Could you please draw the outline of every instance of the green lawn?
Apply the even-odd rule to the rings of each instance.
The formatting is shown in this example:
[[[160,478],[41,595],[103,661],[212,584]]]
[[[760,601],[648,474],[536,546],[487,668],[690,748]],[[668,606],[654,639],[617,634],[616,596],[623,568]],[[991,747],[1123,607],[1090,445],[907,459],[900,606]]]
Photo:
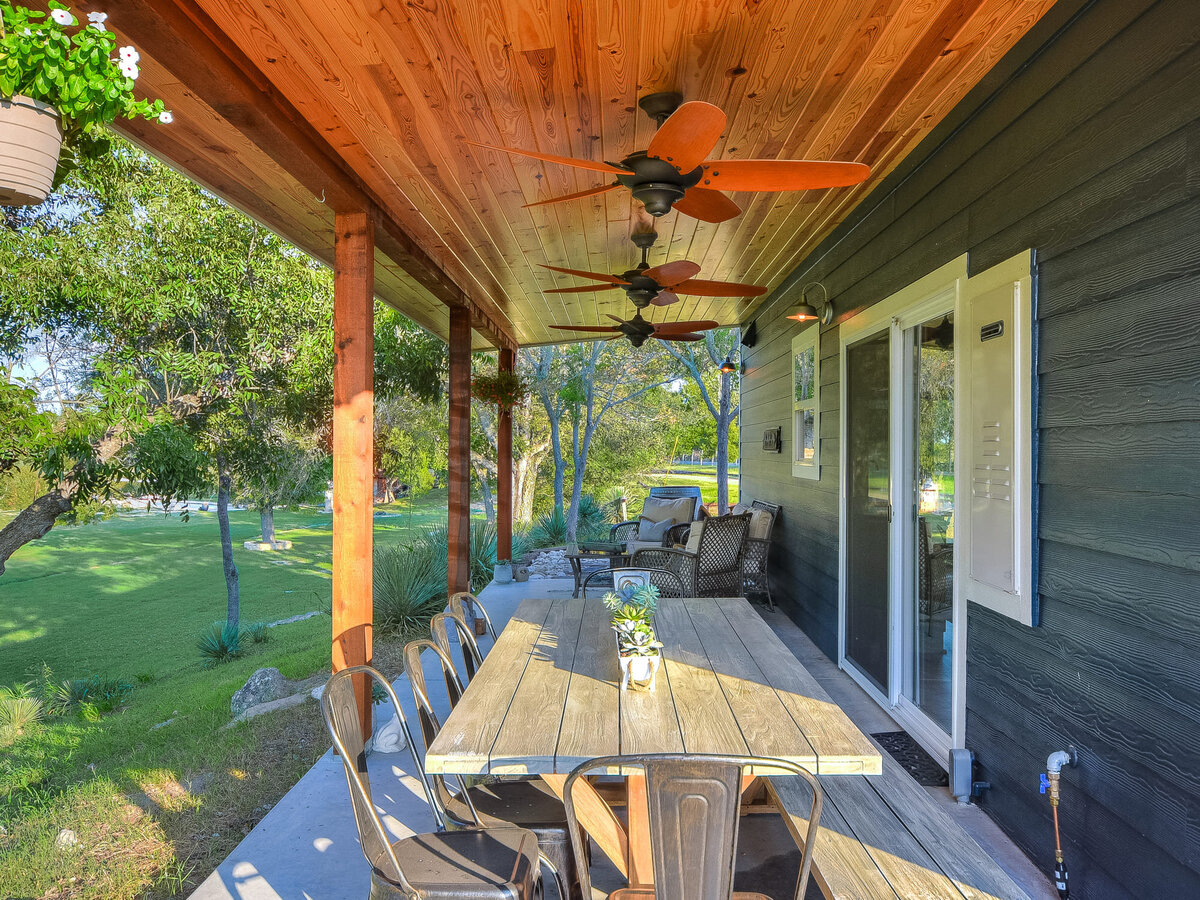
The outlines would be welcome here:
[[[190,868],[202,878],[265,812],[261,804],[275,802],[327,746],[314,703],[286,722],[277,714],[225,732],[230,697],[254,669],[271,664],[293,679],[326,670],[330,659],[330,621],[326,615],[268,630],[271,639],[237,661],[205,670],[195,646],[200,631],[224,616],[226,603],[215,514],[196,513],[189,522],[159,515],[126,515],[84,527],[60,527],[14,554],[0,580],[0,685],[19,683],[44,662],[60,680],[98,674],[121,678],[135,685],[125,708],[92,723],[73,718],[51,719],[0,750],[0,865],[4,895],[105,897],[165,896],[183,888],[179,877]],[[331,516],[312,510],[276,514],[278,537],[294,541],[289,553],[253,553],[240,545],[259,534],[257,515],[245,511],[231,514],[243,623],[271,621],[327,607],[330,599]],[[423,497],[410,517],[405,504],[391,506],[375,525],[377,544],[400,542],[413,530],[445,521],[445,494]],[[64,825],[79,831],[81,850],[65,854],[54,850],[53,838]],[[180,786],[201,773],[211,779],[208,789],[196,796]],[[151,797],[154,816],[142,816],[126,797]],[[286,746],[273,745],[281,734],[290,735]]]

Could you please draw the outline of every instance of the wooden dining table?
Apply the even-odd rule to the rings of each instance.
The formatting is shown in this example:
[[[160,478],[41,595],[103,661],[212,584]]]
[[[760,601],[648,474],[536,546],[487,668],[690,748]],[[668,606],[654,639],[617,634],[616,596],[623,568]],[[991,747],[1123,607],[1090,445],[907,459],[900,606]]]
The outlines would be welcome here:
[[[879,750],[855,726],[744,598],[660,599],[653,621],[664,655],[654,690],[620,690],[620,672],[609,614],[599,599],[529,598],[519,606],[426,753],[426,769],[433,774],[539,775],[561,798],[568,774],[582,762],[601,756],[670,753],[730,754],[784,759],[820,775],[876,775],[883,769]],[[609,774],[626,776],[628,784],[626,826],[587,781],[576,783],[573,796],[581,825],[631,884],[653,884],[644,777],[617,768]],[[747,772],[747,781],[771,771]]]

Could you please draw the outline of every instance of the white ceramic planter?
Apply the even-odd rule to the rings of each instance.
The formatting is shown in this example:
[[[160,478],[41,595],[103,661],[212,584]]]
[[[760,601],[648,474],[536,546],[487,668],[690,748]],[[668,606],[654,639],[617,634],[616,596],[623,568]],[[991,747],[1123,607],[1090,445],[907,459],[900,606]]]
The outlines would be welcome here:
[[[644,688],[651,692],[655,690],[657,673],[661,663],[661,656],[657,654],[651,656],[629,655],[619,655],[619,662],[622,675],[620,690],[627,690],[630,685]]]
[[[42,203],[50,192],[58,162],[62,139],[59,114],[53,107],[19,94],[8,100],[0,99],[0,205],[17,206],[36,205]]]

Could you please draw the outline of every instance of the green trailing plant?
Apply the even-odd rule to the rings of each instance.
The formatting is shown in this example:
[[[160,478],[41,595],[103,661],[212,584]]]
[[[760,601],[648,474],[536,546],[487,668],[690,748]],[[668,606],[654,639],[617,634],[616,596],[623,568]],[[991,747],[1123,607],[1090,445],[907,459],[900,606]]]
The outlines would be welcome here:
[[[18,685],[14,687],[0,687],[0,744],[7,744],[23,734],[32,726],[40,722],[44,714],[43,702],[33,691],[29,685]]]
[[[428,628],[429,620],[444,607],[447,583],[444,550],[439,557],[436,547],[425,540],[420,540],[409,546],[378,547],[374,553],[373,572],[374,622],[376,628],[404,635],[414,634]]]
[[[5,2],[0,3],[0,96],[24,95],[58,110],[64,141],[54,186],[82,161],[96,159],[109,154],[111,147],[105,128],[118,119],[143,118],[169,124],[173,119],[160,100],[137,99],[133,93],[139,73],[139,54],[133,46],[118,47],[116,36],[106,28],[107,13],[89,12],[83,25],[67,6],[55,0],[49,0],[49,13]]]
[[[510,409],[524,402],[529,393],[529,386],[515,372],[498,372],[494,374],[481,372],[472,379],[472,394],[476,399],[493,404],[502,409]]]
[[[225,663],[244,655],[244,649],[239,628],[235,623],[217,621],[213,623],[201,636],[197,644],[202,658],[202,665],[207,668]]]

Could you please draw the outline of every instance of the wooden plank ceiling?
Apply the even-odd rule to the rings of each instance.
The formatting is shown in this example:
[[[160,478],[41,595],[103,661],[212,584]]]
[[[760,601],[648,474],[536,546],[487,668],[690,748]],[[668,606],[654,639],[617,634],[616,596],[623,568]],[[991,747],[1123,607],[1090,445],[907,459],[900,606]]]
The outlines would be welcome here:
[[[104,5],[119,30],[123,13],[165,7],[198,23],[246,67],[277,107],[301,118],[334,159],[365,187],[387,218],[442,271],[439,275],[496,317],[496,326],[524,345],[563,340],[548,324],[601,324],[605,312],[628,318],[635,310],[622,291],[545,295],[544,290],[584,283],[543,269],[540,263],[617,274],[638,261],[628,235],[655,224],[660,235],[650,262],[689,259],[701,265],[700,278],[750,282],[773,288],[939,121],[1052,4],[1053,0],[359,0],[117,0]],[[611,177],[470,146],[464,139],[595,160],[617,160],[648,144],[655,125],[636,107],[639,96],[670,89],[723,108],[729,121],[714,158],[811,158],[865,162],[873,168],[871,179],[855,187],[803,192],[732,194],[743,214],[718,226],[673,213],[653,221],[624,188],[589,199],[529,209],[522,204],[599,185]],[[226,108],[206,69],[182,63],[170,42],[146,29],[128,32],[144,53],[140,90],[164,98],[176,117],[173,126],[131,125],[128,134],[321,259],[332,255],[332,212],[277,149],[259,146],[244,109]],[[448,334],[445,294],[403,254],[379,250],[379,296],[444,337]],[[744,320],[762,299],[687,298],[649,313],[654,322],[707,317],[729,325]]]

